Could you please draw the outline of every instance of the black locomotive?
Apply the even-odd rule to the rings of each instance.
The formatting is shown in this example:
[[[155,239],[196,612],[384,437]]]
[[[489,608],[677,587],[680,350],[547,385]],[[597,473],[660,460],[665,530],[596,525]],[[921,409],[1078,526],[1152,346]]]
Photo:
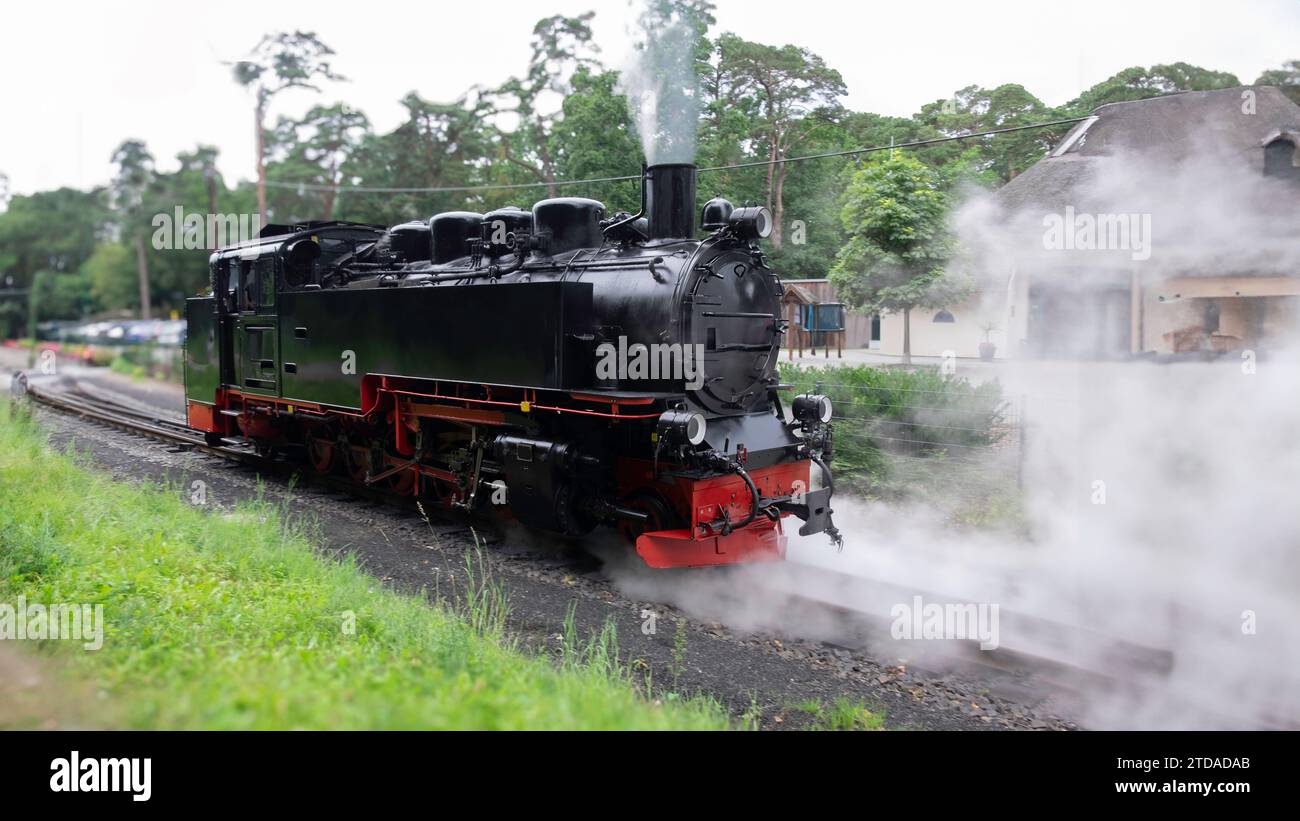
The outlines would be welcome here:
[[[211,259],[212,295],[187,301],[186,395],[189,424],[212,439],[242,436],[264,452],[299,453],[316,471],[347,471],[354,479],[468,510],[497,506],[527,526],[579,537],[603,522],[619,526],[653,567],[696,566],[783,557],[783,515],[803,518],[802,534],[826,532],[839,541],[830,517],[830,402],[822,396],[794,396],[786,413],[775,370],[782,333],[781,284],[758,244],[771,228],[768,211],[713,199],[701,211],[705,239],[696,239],[694,165],[654,165],[644,172],[641,214],[607,215],[601,202],[579,198],[557,198],[483,214],[455,212],[386,229],[340,222],[265,227],[259,239],[217,252]]]

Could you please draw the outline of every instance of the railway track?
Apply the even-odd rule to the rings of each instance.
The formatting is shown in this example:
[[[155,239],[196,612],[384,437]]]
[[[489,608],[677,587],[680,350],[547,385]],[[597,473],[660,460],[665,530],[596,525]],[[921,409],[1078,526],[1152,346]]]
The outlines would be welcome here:
[[[188,448],[225,457],[248,461],[250,456],[257,456],[251,450],[231,445],[210,445],[199,435],[175,418],[170,419],[121,402],[91,395],[79,386],[66,390],[51,390],[43,384],[38,386],[28,384],[20,372],[15,377],[12,393],[18,397],[26,397],[44,406],[86,419]]]
[[[1276,710],[1264,718],[1230,714],[1220,705],[1198,697],[1185,686],[1168,686],[1179,662],[1174,652],[1117,638],[1095,630],[1026,613],[1000,609],[1000,644],[996,649],[982,650],[977,639],[897,641],[891,638],[891,606],[911,602],[918,595],[927,603],[959,602],[963,600],[795,562],[785,562],[778,573],[757,583],[775,601],[781,601],[789,618],[806,622],[808,614],[816,617],[818,627],[804,638],[868,654],[884,663],[891,656],[906,668],[1003,684],[1036,693],[1053,692],[1073,695],[1087,704],[1140,704],[1157,702],[1174,706],[1222,729],[1300,729],[1300,719]],[[1282,687],[1300,686],[1293,677]]]
[[[889,636],[892,623],[891,609],[898,604],[910,605],[918,595],[925,603],[964,603],[964,599],[789,561],[780,572],[759,584],[775,596],[784,596],[790,606],[815,610],[826,617],[827,641],[882,654],[903,655],[925,668],[977,668],[994,673],[1015,674],[1032,673],[1036,679],[1059,689],[1081,692],[1159,679],[1172,671],[1175,660],[1172,652],[1110,637],[1097,631],[1025,613],[998,608],[998,647],[982,650],[978,638],[931,641],[895,641]]]
[[[945,602],[957,599],[818,567],[787,562],[780,573],[764,574],[757,584],[785,610],[815,614],[816,634],[798,637],[880,656],[900,657],[900,647],[913,666],[935,672],[971,673],[983,677],[1032,678],[1036,686],[1083,694],[1124,689],[1135,692],[1156,686],[1173,668],[1176,660],[1171,652],[1124,641],[1088,629],[1022,613],[1000,610],[1000,645],[994,650],[981,650],[977,640],[899,643],[890,641],[890,607],[919,595],[927,602]],[[169,417],[141,403],[130,402],[71,381],[67,386],[26,385],[16,391],[47,408],[191,450],[239,462],[282,476],[304,475],[308,484],[414,511],[415,499],[396,495],[380,487],[361,487],[347,478],[304,471],[296,463],[265,456],[240,443],[209,444],[175,416]],[[429,510],[439,536],[470,535],[463,514]],[[475,519],[475,532],[491,544],[501,537],[491,521]]]
[[[24,383],[20,389],[16,382],[12,391],[15,396],[23,396],[49,409],[173,445],[180,449],[202,453],[241,463],[265,472],[313,486],[393,506],[408,512],[416,511],[416,499],[390,492],[384,486],[362,486],[344,477],[304,470],[302,465],[257,453],[251,446],[241,443],[211,444],[181,421],[179,416],[167,416],[141,403],[128,402],[119,397],[112,397],[69,379],[72,385],[61,389]],[[470,535],[471,531],[464,518],[430,505],[419,511],[438,536]],[[491,521],[475,518],[473,531],[483,545],[499,541],[500,535]]]

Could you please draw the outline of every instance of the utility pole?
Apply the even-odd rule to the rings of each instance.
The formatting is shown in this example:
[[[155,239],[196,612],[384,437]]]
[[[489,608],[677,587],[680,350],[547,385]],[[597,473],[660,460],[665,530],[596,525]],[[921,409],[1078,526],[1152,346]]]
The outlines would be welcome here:
[[[258,183],[257,195],[258,199],[258,211],[265,223],[267,211],[266,198],[266,184],[264,131],[263,124],[265,105],[265,95],[263,90],[260,86],[257,91],[257,103],[255,111],[256,127],[256,140]]]
[[[135,238],[135,243],[139,276],[139,287],[141,306],[141,316],[143,320],[151,320],[149,273],[143,233],[136,233]]]
[[[211,218],[215,219],[217,212],[217,202],[216,171],[211,158],[208,158],[205,167],[204,173],[207,185],[208,201],[208,213]]]

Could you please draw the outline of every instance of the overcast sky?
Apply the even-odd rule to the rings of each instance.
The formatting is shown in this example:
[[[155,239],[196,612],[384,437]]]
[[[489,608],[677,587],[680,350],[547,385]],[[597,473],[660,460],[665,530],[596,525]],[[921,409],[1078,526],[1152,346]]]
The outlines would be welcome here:
[[[338,52],[334,67],[352,82],[329,85],[321,96],[295,90],[275,99],[271,114],[300,114],[315,102],[345,101],[366,111],[376,129],[389,131],[402,117],[398,100],[411,89],[432,100],[453,100],[471,84],[492,84],[524,71],[531,28],[543,16],[596,9],[595,36],[607,65],[620,66],[628,49],[626,31],[631,8],[626,0],[494,0],[472,3],[319,0],[315,2],[61,2],[9,2],[1,12],[0,166],[17,194],[66,185],[88,187],[111,179],[111,151],[126,137],[144,139],[164,170],[174,168],[174,155],[199,143],[216,145],[227,181],[254,177],[251,95],[233,83],[224,61],[240,58],[267,31],[299,28],[314,30]],[[1092,0],[1074,4],[1039,0],[891,2],[808,0],[718,0],[717,28],[768,44],[792,43],[814,50],[845,77],[850,108],[905,116],[965,85],[1018,82],[1049,104],[1060,104],[1126,66],[1181,61],[1235,73],[1244,83],[1300,54],[1300,0]]]

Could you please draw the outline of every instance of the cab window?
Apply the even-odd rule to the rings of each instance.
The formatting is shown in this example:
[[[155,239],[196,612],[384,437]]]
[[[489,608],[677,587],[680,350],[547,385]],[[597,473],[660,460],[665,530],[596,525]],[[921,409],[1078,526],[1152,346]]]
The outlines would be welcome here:
[[[229,260],[224,263],[225,267],[225,292],[221,295],[223,299],[224,309],[227,313],[236,313],[239,309],[239,296],[241,283],[240,268],[238,260]]]
[[[257,260],[257,278],[259,290],[259,298],[258,305],[262,308],[273,309],[275,305],[276,286],[275,257],[267,257]]]
[[[256,301],[256,285],[252,261],[241,260],[239,264],[240,272],[240,311],[249,312],[253,311]]]

